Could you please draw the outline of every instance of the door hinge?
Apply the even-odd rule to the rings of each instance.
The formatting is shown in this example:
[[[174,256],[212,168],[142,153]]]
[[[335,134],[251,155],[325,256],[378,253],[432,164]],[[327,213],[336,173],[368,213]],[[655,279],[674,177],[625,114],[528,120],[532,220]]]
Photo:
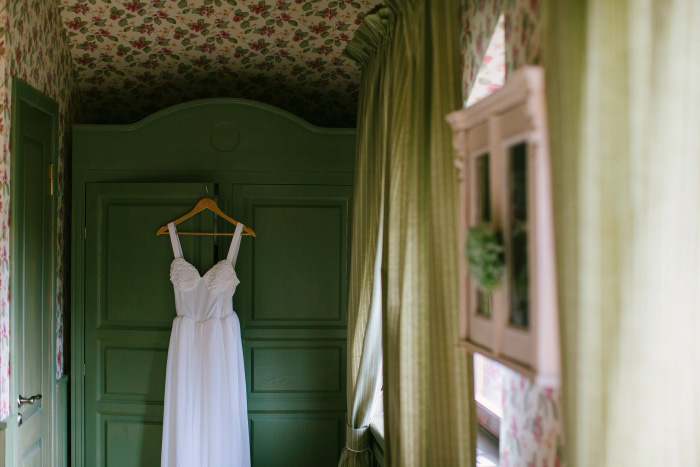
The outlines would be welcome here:
[[[83,374],[85,377],[86,373],[86,365],[84,362],[83,367]]]
[[[53,185],[54,187],[53,178],[53,174],[54,164],[49,164],[49,188],[50,196],[54,196],[54,190]]]
[[[86,227],[84,227],[84,239],[85,239],[87,238]]]

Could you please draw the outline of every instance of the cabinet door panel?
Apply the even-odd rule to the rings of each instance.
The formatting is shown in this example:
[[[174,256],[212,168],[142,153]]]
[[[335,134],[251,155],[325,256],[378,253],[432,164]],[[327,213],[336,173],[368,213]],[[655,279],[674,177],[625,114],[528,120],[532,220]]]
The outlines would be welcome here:
[[[236,270],[241,282],[234,297],[234,308],[241,320],[251,431],[251,450],[255,466],[272,465],[279,459],[298,458],[303,465],[336,465],[342,444],[345,401],[346,316],[349,218],[351,187],[315,186],[218,186],[222,210],[256,230],[257,238],[243,237]],[[216,191],[214,186],[201,184],[101,184],[88,184],[86,213],[87,225],[86,262],[86,459],[89,465],[150,465],[159,458],[165,366],[171,324],[175,311],[169,268],[173,255],[168,237],[155,237],[156,229],[190,209],[200,198]],[[226,254],[231,237],[181,237],[185,258],[203,272]],[[182,230],[213,231],[215,218],[204,213],[181,225]],[[219,220],[217,228],[230,232],[234,227]],[[297,433],[280,438],[291,426]],[[139,446],[135,451],[120,448],[127,445]]]
[[[347,314],[347,291],[349,247],[349,218],[352,187],[340,186],[233,186],[230,196],[235,215],[256,230],[257,238],[249,241],[244,238],[241,248],[241,284],[233,300],[244,321],[243,328],[262,327],[274,328],[285,327],[345,327]]]
[[[98,183],[87,185],[86,196],[85,358],[86,458],[88,465],[102,466],[137,465],[156,465],[160,457],[165,369],[170,331],[175,314],[174,293],[168,274],[173,253],[169,236],[155,236],[159,227],[189,211],[198,200],[214,192],[214,184],[152,183]],[[198,236],[180,236],[185,258],[201,271],[207,270],[214,262],[213,238]],[[213,214],[205,212],[181,224],[179,230],[212,231],[214,223]],[[138,446],[138,449],[124,449],[125,446]]]
[[[346,335],[350,216],[352,186],[261,185],[249,186],[233,185],[229,190],[220,190],[234,217],[255,229],[256,238],[244,237],[236,269],[241,282],[234,297],[234,308],[241,318],[250,424],[252,461],[255,467],[286,465],[329,467],[337,465],[343,443],[346,387]]]
[[[294,414],[251,414],[251,444],[252,462],[255,467],[305,467],[312,466],[316,467],[337,466],[343,444],[344,428],[344,413]]]

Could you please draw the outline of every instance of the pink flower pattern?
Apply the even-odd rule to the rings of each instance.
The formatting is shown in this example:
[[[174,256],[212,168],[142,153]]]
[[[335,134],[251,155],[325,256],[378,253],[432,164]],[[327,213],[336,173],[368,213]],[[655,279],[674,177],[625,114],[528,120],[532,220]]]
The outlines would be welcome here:
[[[9,275],[9,219],[10,147],[10,107],[12,88],[11,76],[17,76],[59,103],[59,151],[56,177],[58,204],[57,234],[56,245],[60,260],[56,273],[57,286],[56,305],[56,343],[57,351],[55,363],[56,378],[61,378],[64,370],[64,340],[63,312],[66,305],[64,298],[64,288],[67,260],[65,223],[68,201],[65,196],[65,164],[69,141],[70,128],[77,108],[77,82],[73,72],[66,31],[71,25],[64,25],[61,20],[58,6],[53,0],[0,0],[0,21],[5,27],[0,34],[0,153],[0,257],[0,420],[9,416],[9,389],[11,373],[9,356],[11,336],[9,332],[9,307],[11,298],[8,291]],[[82,4],[80,16],[87,16],[90,11],[90,4]]]
[[[500,448],[501,467],[531,466],[536,467],[564,466],[564,449],[561,393],[557,389],[540,387],[521,375],[505,369],[503,416],[501,421]]]
[[[472,86],[465,105],[468,107],[483,99],[501,87],[502,87],[505,81],[506,70],[505,35],[503,15],[501,16],[490,39],[485,55],[475,80]]]
[[[214,0],[205,2],[190,0],[153,0],[149,2],[124,0],[60,0],[62,19],[70,39],[70,47],[81,93],[81,114],[85,123],[124,123],[136,121],[162,108],[189,100],[210,97],[241,97],[275,105],[320,126],[355,126],[360,70],[356,64],[342,55],[343,48],[369,10],[381,0]],[[144,69],[157,69],[157,73],[144,73]]]
[[[462,26],[461,30],[462,68],[462,81],[463,101],[466,101],[474,85],[491,37],[501,12],[501,0],[462,0],[462,12],[461,16]]]

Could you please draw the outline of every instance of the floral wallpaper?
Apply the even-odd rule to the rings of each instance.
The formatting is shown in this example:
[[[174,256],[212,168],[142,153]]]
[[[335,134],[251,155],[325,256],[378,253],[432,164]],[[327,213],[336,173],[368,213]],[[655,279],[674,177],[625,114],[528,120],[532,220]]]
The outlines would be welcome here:
[[[502,0],[507,14],[505,20],[506,52],[506,62],[507,74],[526,64],[540,64],[541,56],[541,50],[542,24],[540,12],[541,0]]]
[[[0,31],[0,241],[0,420],[9,416],[9,390],[11,371],[9,364],[10,343],[9,324],[9,281],[10,277],[9,231],[10,160],[12,156],[10,145],[11,98],[12,76],[18,76],[29,84],[51,97],[59,103],[59,151],[56,177],[58,202],[57,239],[58,256],[61,260],[56,271],[57,291],[56,378],[62,377],[64,364],[63,352],[63,314],[65,307],[65,286],[67,274],[68,252],[64,246],[67,240],[66,233],[67,208],[69,204],[66,194],[65,172],[69,143],[70,127],[75,114],[77,95],[77,83],[71,69],[71,62],[67,39],[61,23],[57,2],[53,0],[0,0],[0,20],[4,26]]]
[[[497,24],[490,40],[477,75],[472,86],[465,104],[466,108],[481,100],[503,86],[506,74],[505,30],[505,25],[504,16],[500,15]]]
[[[498,22],[501,13],[505,13],[505,25],[506,72],[509,73],[526,64],[539,64],[541,59],[541,49],[542,25],[540,12],[541,0],[462,0],[462,32],[461,36],[462,44],[463,77],[462,81],[463,95],[465,102],[470,94],[482,64],[486,50]]]
[[[252,99],[280,107],[320,126],[355,126],[360,71],[355,63],[340,54],[364,16],[380,0],[61,0],[63,23],[70,39],[70,49],[78,76],[85,121],[100,123],[132,122],[168,106],[193,99],[212,97],[234,97]]]
[[[10,275],[9,250],[9,196],[10,192],[9,179],[9,121],[7,80],[7,38],[6,27],[0,30],[0,169],[0,325],[0,419],[5,420],[9,415],[9,405],[10,373],[9,358],[10,354],[9,329],[10,322],[9,315],[9,279]],[[0,0],[0,22],[7,25],[7,9],[6,0]]]
[[[562,405],[561,392],[550,388],[540,388],[526,378],[505,368],[504,383],[503,416],[501,422],[500,449],[500,467],[560,467],[564,465],[563,423],[561,415]]]
[[[471,92],[488,46],[502,10],[501,5],[504,0],[462,0],[462,13],[461,17],[462,23],[461,33],[462,67],[462,83],[463,101],[466,101]]]

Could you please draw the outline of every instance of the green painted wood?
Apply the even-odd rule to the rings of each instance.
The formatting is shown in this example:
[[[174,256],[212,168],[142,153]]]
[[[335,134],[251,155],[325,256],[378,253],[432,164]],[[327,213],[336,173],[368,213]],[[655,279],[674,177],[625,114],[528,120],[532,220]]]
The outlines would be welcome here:
[[[340,400],[345,394],[346,343],[344,339],[326,340],[310,339],[274,338],[270,335],[260,338],[252,338],[244,335],[244,348],[249,361],[249,389],[248,398],[251,403],[262,402],[272,399],[287,398],[288,402],[325,399]]]
[[[84,405],[84,376],[82,371],[85,360],[85,330],[84,325],[85,310],[84,306],[85,274],[85,240],[84,236],[85,220],[85,190],[86,184],[85,179],[79,171],[74,171],[72,179],[73,185],[71,230],[72,234],[71,253],[71,278],[70,285],[71,289],[70,337],[71,376],[70,381],[70,438],[71,444],[70,459],[73,466],[85,466],[84,422],[85,418]]]
[[[78,169],[98,169],[170,170],[176,166],[180,170],[221,170],[222,161],[226,162],[227,170],[244,171],[307,172],[352,172],[354,168],[354,129],[325,129],[314,126],[285,111],[264,104],[241,99],[207,99],[186,103],[163,110],[133,125],[74,125],[73,165]],[[239,141],[233,148],[216,145],[223,126],[229,134],[236,133]],[[304,157],[289,157],[300,154]]]
[[[166,170],[146,171],[112,169],[108,170],[96,170],[74,169],[73,174],[73,180],[74,186],[77,178],[81,180],[80,184],[95,182],[143,182],[150,183],[154,182],[213,183],[224,185],[232,183],[243,185],[309,185],[352,186],[354,176],[352,172],[329,172],[307,173],[281,172],[250,172],[230,171],[223,168],[215,171],[195,170],[182,171],[171,169]],[[222,167],[225,166],[226,161],[222,159]]]
[[[34,404],[21,406],[22,425],[17,425],[18,410],[15,403],[10,406],[11,414],[7,434],[6,465],[38,466],[53,464],[55,437],[54,429],[57,424],[54,402],[55,398],[55,329],[56,213],[56,196],[51,195],[50,176],[50,164],[56,164],[58,137],[58,105],[17,78],[13,79],[11,187],[11,253],[12,257],[11,284],[12,343],[11,362],[14,376],[11,381],[10,400],[15,401],[20,394],[26,397],[41,394],[42,398]]]
[[[69,391],[70,385],[68,376],[64,376],[55,383],[56,390],[55,395],[56,419],[55,438],[53,460],[53,466],[58,467],[67,467],[69,460],[70,443],[69,436],[69,420],[68,416],[69,408]]]
[[[342,186],[308,186],[232,185],[224,196],[230,198],[233,210],[241,213],[260,230],[270,234],[258,238],[253,242],[244,242],[241,247],[241,262],[251,261],[243,271],[252,273],[244,279],[255,287],[244,286],[233,300],[244,310],[243,332],[255,327],[347,327],[347,294],[349,246],[348,242],[350,203],[353,188]]]
[[[339,345],[317,346],[310,347],[305,343],[296,346],[291,343],[278,347],[258,346],[251,348],[251,361],[255,363],[252,369],[251,392],[263,394],[316,393],[337,393],[341,391],[343,366],[342,361],[344,353]]]
[[[344,414],[306,414],[262,413],[251,415],[251,444],[252,464],[256,467],[279,467],[337,466],[340,452],[344,443],[342,437],[345,433],[344,426]]]
[[[214,190],[213,184],[128,184],[109,184],[88,184],[86,210],[85,349],[86,464],[94,466],[147,466],[158,465],[152,460],[160,458],[160,444],[167,350],[169,335],[175,313],[174,293],[169,278],[169,266],[174,258],[169,236],[155,236],[157,229],[188,211],[198,200]],[[181,241],[185,257],[202,272],[213,265],[213,239],[209,237],[182,236]],[[204,213],[179,225],[182,230],[213,230],[213,215]]]
[[[203,194],[197,193],[188,205],[156,222],[149,218],[165,212],[167,203],[190,196],[185,186],[209,184],[209,196],[216,194],[223,211],[259,232],[256,239],[244,237],[236,269],[241,281],[233,301],[242,325],[254,465],[336,465],[344,438],[348,239],[354,163],[354,130],[321,130],[277,109],[242,100],[216,99],[176,106],[131,126],[74,126],[73,198],[73,368],[87,367],[87,377],[72,380],[73,422],[72,465],[159,465],[165,360],[175,302],[167,272],[172,256],[166,236],[153,243],[139,226],[152,222],[164,224],[190,209]],[[227,253],[229,237],[185,247],[187,259],[200,254],[200,272]],[[157,291],[144,298],[145,284]],[[216,228],[231,231],[231,226],[220,221]],[[149,311],[139,312],[136,306],[147,302]],[[124,252],[128,245],[137,245],[134,252]],[[87,226],[87,240],[83,240],[83,228]],[[192,230],[209,230],[198,224]]]
[[[346,361],[347,277],[352,187],[343,186],[271,185],[231,185],[220,189],[223,202],[257,231],[257,239],[242,243],[237,270],[241,281],[234,300],[234,307],[241,317],[251,433],[251,453],[254,466],[297,465],[332,466],[337,465],[345,433],[344,428]]]

